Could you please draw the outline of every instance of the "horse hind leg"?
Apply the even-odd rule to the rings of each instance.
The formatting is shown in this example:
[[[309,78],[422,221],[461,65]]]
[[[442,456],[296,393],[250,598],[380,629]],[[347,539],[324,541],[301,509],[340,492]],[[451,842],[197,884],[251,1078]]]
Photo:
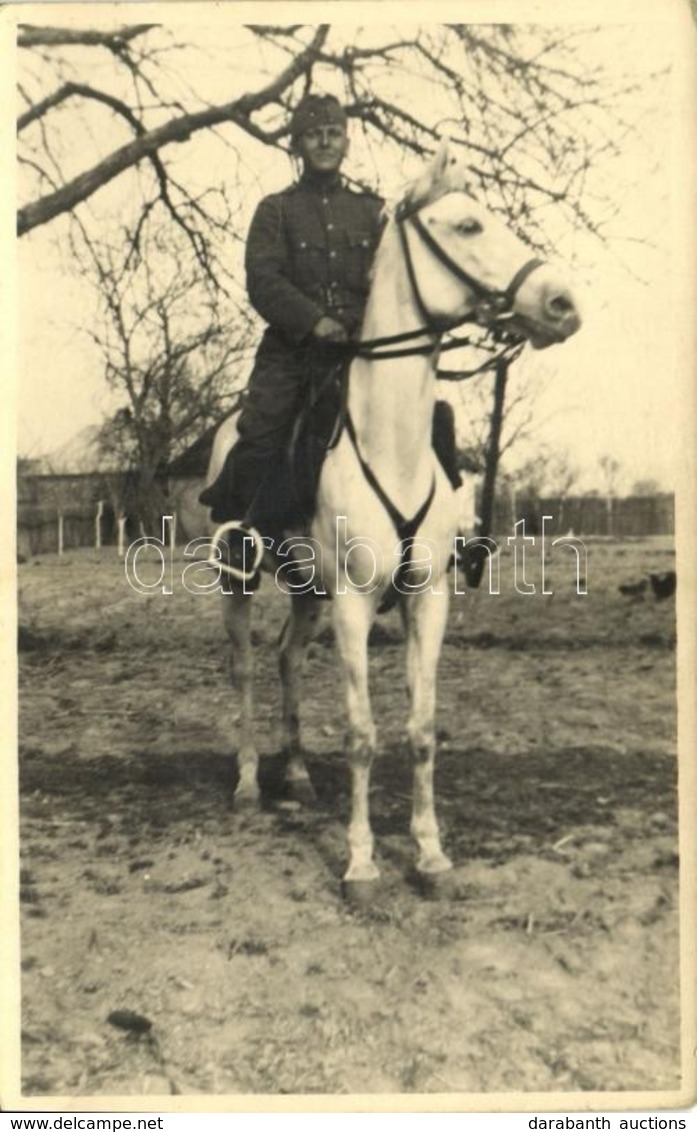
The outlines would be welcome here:
[[[258,777],[259,758],[254,736],[253,697],[253,653],[251,633],[252,596],[236,590],[223,596],[224,621],[229,643],[229,672],[233,687],[240,697],[240,735],[236,754],[239,778],[234,797],[235,805],[259,806],[260,800]]]
[[[433,781],[436,743],[435,727],[436,671],[447,617],[448,592],[412,594],[404,604],[403,615],[407,631],[407,671],[410,701],[410,712],[407,729],[413,764],[413,804],[410,830],[418,846],[417,873],[424,877],[433,877],[452,869],[452,863],[442,850],[435,810]]]
[[[321,615],[321,607],[315,594],[309,592],[292,596],[290,613],[281,633],[279,644],[279,664],[282,693],[282,718],[283,738],[281,754],[284,780],[287,784],[292,798],[309,805],[317,800],[307,771],[301,739],[300,722],[300,687],[303,663],[307,648],[317,630]]]

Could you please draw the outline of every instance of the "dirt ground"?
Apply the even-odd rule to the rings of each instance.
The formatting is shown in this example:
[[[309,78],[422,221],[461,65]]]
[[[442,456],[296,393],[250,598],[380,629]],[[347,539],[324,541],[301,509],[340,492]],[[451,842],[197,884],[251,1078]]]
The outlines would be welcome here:
[[[479,591],[454,597],[440,671],[437,795],[444,842],[459,871],[458,900],[429,900],[410,883],[410,767],[402,736],[405,711],[402,633],[396,611],[381,619],[372,637],[373,700],[381,740],[371,800],[383,885],[374,907],[358,910],[341,901],[349,781],[343,755],[343,705],[328,619],[310,653],[306,672],[305,732],[318,806],[302,809],[278,799],[258,814],[237,813],[230,805],[237,712],[226,678],[220,598],[192,596],[179,584],[171,596],[140,596],[129,587],[113,548],[42,557],[20,566],[21,880],[24,1092],[29,1095],[529,1092],[674,1090],[679,1083],[679,1037],[674,602],[624,598],[617,584],[675,565],[670,540],[589,543],[586,598],[575,594],[570,556],[555,551],[549,569],[555,596],[516,594],[507,558],[503,559],[501,596]],[[267,774],[279,742],[275,642],[285,614],[285,599],[267,582],[255,608],[259,740]]]

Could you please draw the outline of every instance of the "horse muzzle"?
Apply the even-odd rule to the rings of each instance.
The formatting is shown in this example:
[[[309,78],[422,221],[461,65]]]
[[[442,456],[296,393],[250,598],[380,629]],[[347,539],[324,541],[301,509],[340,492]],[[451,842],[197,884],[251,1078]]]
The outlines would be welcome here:
[[[581,316],[570,292],[565,288],[557,286],[545,288],[541,297],[538,310],[533,313],[515,313],[512,320],[514,326],[523,332],[534,349],[543,349],[555,344],[562,343],[575,334],[581,327]]]

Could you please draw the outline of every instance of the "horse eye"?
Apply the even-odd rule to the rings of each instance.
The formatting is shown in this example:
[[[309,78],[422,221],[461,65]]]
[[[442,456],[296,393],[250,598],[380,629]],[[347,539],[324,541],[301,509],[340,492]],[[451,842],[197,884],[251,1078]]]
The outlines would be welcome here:
[[[461,222],[457,226],[457,231],[464,235],[468,235],[469,236],[478,234],[482,232],[483,228],[480,222],[471,218]]]

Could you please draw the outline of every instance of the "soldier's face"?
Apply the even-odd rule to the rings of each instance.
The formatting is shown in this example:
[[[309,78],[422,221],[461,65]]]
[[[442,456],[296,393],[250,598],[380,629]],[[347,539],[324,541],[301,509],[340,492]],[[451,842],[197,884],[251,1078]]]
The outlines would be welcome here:
[[[306,168],[313,172],[324,173],[334,173],[339,169],[348,150],[349,144],[346,128],[338,124],[333,125],[315,126],[303,132],[295,142],[296,151],[303,161]]]

